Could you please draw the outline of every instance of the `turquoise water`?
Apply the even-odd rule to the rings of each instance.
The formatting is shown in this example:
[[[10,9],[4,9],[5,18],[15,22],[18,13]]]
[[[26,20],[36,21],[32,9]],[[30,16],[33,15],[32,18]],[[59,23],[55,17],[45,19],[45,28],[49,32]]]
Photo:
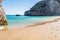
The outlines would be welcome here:
[[[21,26],[19,27],[25,26],[31,24],[37,23],[48,19],[50,18],[50,16],[46,17],[48,16],[18,16],[8,15],[6,16],[8,21],[8,26]]]

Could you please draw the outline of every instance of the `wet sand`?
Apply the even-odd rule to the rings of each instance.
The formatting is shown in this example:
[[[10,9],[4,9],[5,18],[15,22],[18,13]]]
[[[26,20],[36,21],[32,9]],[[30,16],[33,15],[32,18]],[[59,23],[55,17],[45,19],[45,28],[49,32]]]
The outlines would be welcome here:
[[[30,26],[29,24],[29,27],[24,28],[20,29],[10,30],[0,31],[0,40],[60,40],[60,18],[58,17],[59,18],[55,18],[55,19],[44,22],[41,24],[42,23],[37,23],[33,25]]]

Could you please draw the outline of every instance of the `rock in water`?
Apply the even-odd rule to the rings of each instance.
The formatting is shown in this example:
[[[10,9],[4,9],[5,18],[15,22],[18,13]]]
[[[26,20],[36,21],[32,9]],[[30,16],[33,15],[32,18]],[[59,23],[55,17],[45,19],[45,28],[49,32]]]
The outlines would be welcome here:
[[[8,25],[8,24],[5,13],[2,7],[2,0],[0,0],[0,26],[4,26]]]
[[[44,1],[40,1],[33,6],[30,10],[26,11],[24,15],[27,16],[60,16],[60,0],[42,0]]]

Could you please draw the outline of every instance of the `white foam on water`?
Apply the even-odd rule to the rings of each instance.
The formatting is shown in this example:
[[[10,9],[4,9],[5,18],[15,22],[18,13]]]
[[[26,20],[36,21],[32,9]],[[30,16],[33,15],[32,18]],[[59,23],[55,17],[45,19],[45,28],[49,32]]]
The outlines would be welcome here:
[[[0,26],[0,30],[3,30],[5,28],[2,26]]]

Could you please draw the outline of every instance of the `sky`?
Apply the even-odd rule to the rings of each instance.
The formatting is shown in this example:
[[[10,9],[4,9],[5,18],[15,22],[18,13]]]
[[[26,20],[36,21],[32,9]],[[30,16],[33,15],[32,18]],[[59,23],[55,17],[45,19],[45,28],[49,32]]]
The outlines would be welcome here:
[[[41,0],[4,0],[2,5],[5,11],[6,15],[14,15],[18,14],[23,15],[25,11],[29,10],[29,9],[39,1]]]

